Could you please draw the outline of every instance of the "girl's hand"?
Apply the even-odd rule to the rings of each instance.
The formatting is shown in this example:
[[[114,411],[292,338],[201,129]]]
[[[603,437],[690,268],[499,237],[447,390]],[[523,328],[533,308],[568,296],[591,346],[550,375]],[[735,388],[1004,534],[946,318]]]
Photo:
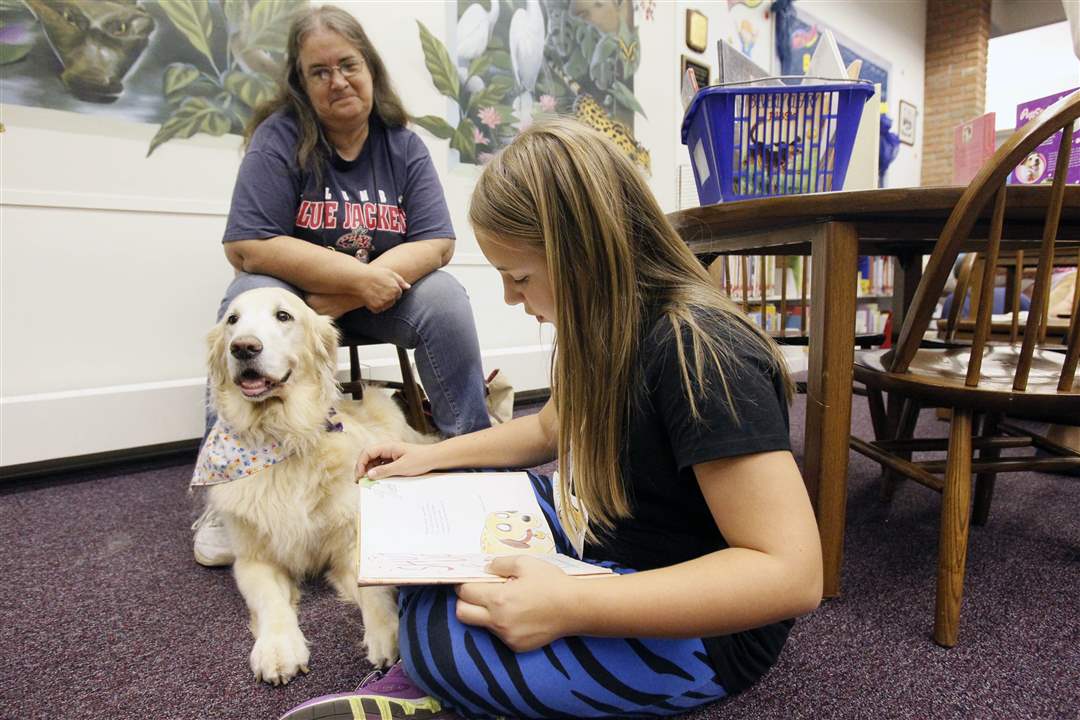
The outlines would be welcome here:
[[[462,623],[486,628],[495,634],[514,652],[525,652],[542,647],[561,637],[575,633],[572,617],[577,604],[575,597],[578,586],[575,580],[556,567],[539,559],[522,555],[495,558],[488,567],[488,571],[510,579],[504,583],[470,583],[461,585],[456,588],[458,598],[456,616]]]
[[[437,445],[422,445],[397,442],[374,445],[364,450],[357,459],[356,468],[356,476],[361,478],[365,475],[371,479],[379,479],[394,476],[410,476],[421,475],[435,469],[434,454],[430,451]]]

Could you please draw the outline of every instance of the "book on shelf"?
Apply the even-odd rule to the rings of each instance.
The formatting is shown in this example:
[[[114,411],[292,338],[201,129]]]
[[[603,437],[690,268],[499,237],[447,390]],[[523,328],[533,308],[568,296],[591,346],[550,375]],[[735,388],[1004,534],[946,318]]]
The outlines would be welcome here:
[[[975,176],[983,165],[995,152],[995,139],[996,113],[990,112],[957,126],[954,131],[954,152],[952,184],[957,185],[967,185]]]
[[[605,575],[612,571],[556,552],[554,536],[536,499],[529,476],[523,472],[460,472],[431,474],[417,477],[361,481],[357,527],[358,585],[418,585],[506,581],[485,569],[493,557],[523,553],[547,561],[570,575]]]
[[[858,267],[858,296],[871,297],[887,296],[892,294],[894,288],[893,281],[894,259],[890,256],[860,256]]]
[[[789,331],[798,332],[805,316],[805,326],[809,329],[812,298],[810,290],[811,258],[804,256],[745,256],[729,255],[719,257],[709,268],[710,275],[734,302],[738,303],[758,326],[772,334],[779,334],[784,324]],[[858,260],[856,330],[860,334],[881,334],[889,317],[889,312],[881,310],[876,300],[891,297],[893,293],[895,261],[892,256],[860,256]],[[802,284],[806,282],[806,307],[802,301]]]
[[[759,300],[764,292],[767,297],[779,292],[779,285],[777,279],[777,256],[726,256],[721,259],[724,264],[722,275],[724,286],[734,300],[741,300],[744,296],[751,300]],[[796,285],[789,285],[789,292]]]
[[[714,278],[734,301],[740,302],[745,297],[748,302],[760,303],[763,293],[763,282],[765,301],[780,301],[782,294],[790,303],[800,300],[803,281],[808,282],[811,269],[810,257],[796,256],[730,256],[721,256],[709,270]],[[858,263],[858,296],[863,297],[874,297],[887,296],[893,294],[895,260],[890,256],[860,256]],[[806,293],[809,299],[810,289],[808,284]]]
[[[1008,176],[1008,183],[1013,184],[1050,184],[1053,180],[1063,130],[1059,131],[1035,148]],[[1079,89],[1074,88],[1018,104],[1016,111],[1016,128],[1018,129],[1037,117],[1045,110],[1056,102]],[[1080,184],[1080,128],[1073,133],[1071,154],[1066,173],[1066,184]]]

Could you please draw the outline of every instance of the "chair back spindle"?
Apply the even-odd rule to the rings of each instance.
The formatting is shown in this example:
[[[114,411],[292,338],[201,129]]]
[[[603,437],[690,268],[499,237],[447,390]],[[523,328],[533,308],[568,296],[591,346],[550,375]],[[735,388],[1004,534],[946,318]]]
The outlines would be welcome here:
[[[1035,344],[1044,340],[1048,317],[1048,306],[1051,275],[1056,240],[1064,196],[1065,184],[1071,153],[1073,132],[1076,116],[1063,123],[1063,131],[1051,191],[1051,196],[1044,228],[1037,271],[1020,356],[1020,360],[1013,386],[1015,391],[1026,390]],[[1080,93],[1074,93],[1071,98],[1080,99]]]
[[[991,327],[995,277],[1003,226],[1006,197],[1006,187],[1003,183],[999,189],[996,196],[990,231],[989,244],[982,266],[983,271],[976,315],[975,330],[965,383],[967,387],[978,387],[984,350]],[[971,304],[975,306],[974,296]],[[954,304],[958,304],[954,298]]]

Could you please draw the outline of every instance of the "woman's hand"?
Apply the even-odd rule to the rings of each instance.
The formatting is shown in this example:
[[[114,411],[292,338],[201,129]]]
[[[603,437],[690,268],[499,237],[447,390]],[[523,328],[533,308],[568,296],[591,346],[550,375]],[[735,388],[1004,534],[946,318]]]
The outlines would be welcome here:
[[[378,313],[390,308],[399,300],[403,292],[412,286],[397,272],[387,267],[379,265],[366,265],[365,279],[362,287],[358,288],[358,295],[363,300],[363,305],[374,313]]]
[[[365,266],[365,279],[357,294],[344,294],[309,293],[305,297],[307,304],[319,314],[337,318],[355,309],[365,307],[375,313],[381,312],[393,306],[400,298],[403,292],[411,287],[396,271],[380,266]]]
[[[356,468],[356,477],[366,476],[371,479],[378,479],[395,476],[411,476],[422,475],[436,468],[435,455],[432,451],[437,445],[423,445],[398,442],[373,445],[364,450],[357,459]]]
[[[355,295],[347,294],[334,294],[310,293],[305,296],[306,303],[314,310],[321,315],[326,315],[336,319],[357,308],[364,307],[365,303],[363,299]]]
[[[561,637],[577,633],[573,625],[573,611],[578,605],[575,597],[581,581],[568,576],[555,566],[534,557],[517,555],[495,558],[489,566],[488,571],[510,579],[504,583],[470,583],[457,586],[457,618],[465,624],[483,627],[494,633],[514,652],[525,652],[542,647]]]

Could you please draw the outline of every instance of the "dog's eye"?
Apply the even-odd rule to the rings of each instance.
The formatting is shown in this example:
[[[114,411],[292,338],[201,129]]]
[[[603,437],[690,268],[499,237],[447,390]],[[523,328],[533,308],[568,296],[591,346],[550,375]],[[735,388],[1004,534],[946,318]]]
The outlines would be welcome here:
[[[226,321],[229,325],[235,324],[239,321],[239,315],[234,313],[229,315]]]
[[[281,310],[276,313],[276,318],[281,322],[288,322],[293,320],[293,318],[288,312]]]

